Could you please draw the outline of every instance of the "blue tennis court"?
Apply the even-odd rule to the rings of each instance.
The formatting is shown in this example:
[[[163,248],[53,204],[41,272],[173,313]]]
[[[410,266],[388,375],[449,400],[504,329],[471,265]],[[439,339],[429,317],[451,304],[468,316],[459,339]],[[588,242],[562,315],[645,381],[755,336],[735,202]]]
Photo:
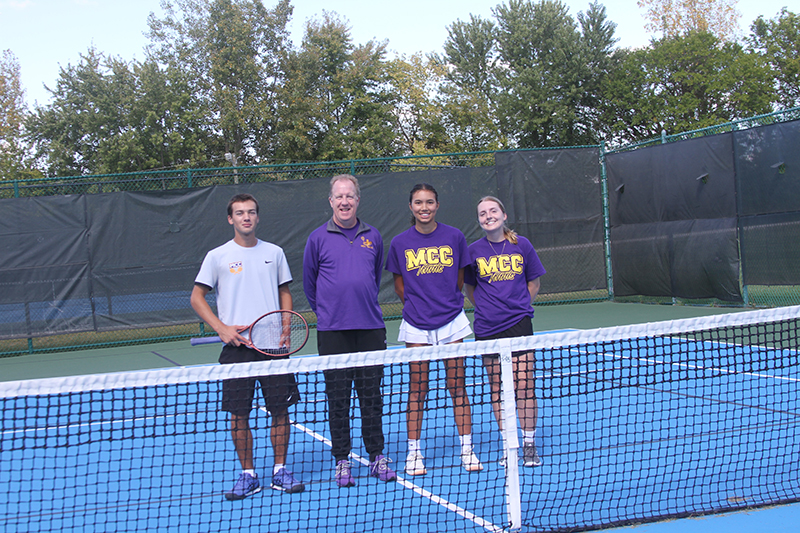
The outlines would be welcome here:
[[[408,478],[402,471],[406,450],[405,412],[409,350],[376,352],[385,364],[384,388],[386,451],[401,479],[386,484],[368,476],[367,457],[353,455],[358,486],[339,490],[334,483],[322,372],[300,370],[327,358],[299,358],[286,363],[295,365],[303,401],[296,406],[288,466],[306,486],[305,493],[289,495],[267,489],[243,501],[227,502],[222,496],[239,475],[225,414],[218,411],[220,365],[120,375],[104,378],[47,380],[40,395],[4,396],[0,458],[1,485],[14,488],[0,494],[0,523],[5,531],[155,530],[188,531],[252,528],[281,530],[504,531],[509,525],[506,469],[498,464],[503,443],[495,421],[479,355],[466,356],[476,451],[485,468],[481,473],[466,473],[455,456],[458,441],[440,361],[433,364],[423,440],[428,475]],[[768,329],[735,325],[734,336],[720,336],[717,328],[701,335],[624,331],[633,338],[613,339],[602,330],[541,336],[529,342],[537,357],[536,390],[540,408],[537,442],[544,465],[534,469],[519,467],[522,531],[584,530],[752,507],[799,498],[800,476],[793,464],[798,452],[798,353],[795,338],[784,337],[784,326]],[[254,415],[256,465],[264,482],[272,464],[267,415],[259,408]],[[354,453],[362,453],[357,407],[353,417]],[[461,354],[476,350],[474,342],[464,344]],[[434,361],[448,353],[424,352]],[[185,379],[209,373],[211,380]]]
[[[441,428],[428,427],[429,475],[386,484],[367,477],[366,458],[354,456],[358,485],[343,491],[332,482],[332,463],[325,411],[324,387],[319,372],[301,376],[300,387],[304,394],[304,406],[295,419],[289,465],[307,486],[305,493],[288,495],[267,489],[247,500],[230,503],[221,497],[238,475],[227,427],[226,413],[218,411],[218,382],[139,389],[70,394],[42,400],[27,398],[14,402],[13,420],[4,420],[2,462],[14,466],[12,472],[3,468],[3,484],[19,485],[30,472],[46,471],[42,486],[4,493],[0,516],[10,531],[60,531],[111,525],[119,531],[124,524],[137,524],[132,529],[201,530],[210,523],[228,524],[239,529],[281,523],[282,532],[338,528],[350,522],[417,532],[421,519],[431,524],[459,522],[458,531],[490,531],[504,522],[504,469],[491,462],[480,475],[462,475],[458,457],[446,451],[456,449],[455,425],[446,415],[430,420]],[[258,443],[268,443],[266,414],[260,411],[255,417],[255,454],[263,468],[271,465],[270,450]],[[405,433],[405,417],[396,413],[386,418],[385,433],[391,436],[387,454],[396,458],[405,451],[396,437]],[[356,415],[353,434],[361,435]],[[386,394],[401,394],[389,385]],[[336,509],[347,509],[347,515],[340,517]],[[476,411],[476,421],[486,417]],[[36,419],[38,427],[26,425]],[[476,502],[475,493],[485,495]]]
[[[798,388],[797,351],[693,341],[677,338],[670,344],[632,347],[623,342],[601,351],[574,350],[571,366],[542,376],[548,400],[543,402],[543,455],[549,457],[537,478],[524,477],[526,494],[547,494],[547,506],[564,510],[560,523],[621,524],[661,517],[678,517],[772,503],[779,500],[796,498],[800,477],[791,464],[800,450],[798,439]],[[547,510],[530,505],[524,521],[550,531]],[[701,363],[698,354],[713,354],[712,360]]]

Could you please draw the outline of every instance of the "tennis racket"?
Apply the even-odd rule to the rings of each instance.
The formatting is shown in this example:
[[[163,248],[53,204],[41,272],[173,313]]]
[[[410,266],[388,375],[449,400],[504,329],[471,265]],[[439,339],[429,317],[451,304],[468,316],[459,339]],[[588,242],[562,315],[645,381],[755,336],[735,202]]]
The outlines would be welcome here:
[[[288,310],[279,310],[262,315],[251,324],[238,330],[247,340],[247,346],[263,354],[272,356],[277,355],[284,356],[294,354],[303,348],[307,341],[309,334],[309,328],[306,321],[299,313]],[[191,346],[221,342],[220,336],[191,338]]]

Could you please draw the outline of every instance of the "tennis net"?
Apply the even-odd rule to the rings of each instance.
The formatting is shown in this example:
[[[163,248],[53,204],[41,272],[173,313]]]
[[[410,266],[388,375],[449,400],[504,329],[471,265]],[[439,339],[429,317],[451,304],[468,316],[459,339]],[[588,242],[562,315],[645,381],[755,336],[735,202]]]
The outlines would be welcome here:
[[[272,361],[0,383],[0,529],[7,531],[206,531],[255,528],[284,531],[506,531],[577,531],[794,501],[800,497],[798,420],[800,383],[797,334],[798,306],[676,321],[425,348],[403,349]],[[289,410],[292,423],[287,465],[306,490],[290,495],[268,489],[238,502],[224,499],[241,470],[233,450],[227,414],[219,410],[220,383],[228,378],[295,373],[303,399]],[[384,366],[383,386],[385,449],[399,480],[386,483],[370,476],[361,438],[359,409],[352,415],[354,487],[340,489],[335,485],[323,371],[377,365]],[[538,424],[536,442],[543,465],[529,468],[521,461],[499,461],[521,451],[512,389],[503,387],[504,438],[498,428],[481,353],[499,353],[504,383],[512,383],[512,352],[534,352]],[[422,436],[427,475],[406,476],[406,413],[410,361],[430,361],[431,376]],[[460,463],[460,446],[441,361],[463,356],[472,414],[474,448],[484,470],[468,473]],[[252,412],[256,468],[262,480],[271,478],[270,420],[262,405]]]

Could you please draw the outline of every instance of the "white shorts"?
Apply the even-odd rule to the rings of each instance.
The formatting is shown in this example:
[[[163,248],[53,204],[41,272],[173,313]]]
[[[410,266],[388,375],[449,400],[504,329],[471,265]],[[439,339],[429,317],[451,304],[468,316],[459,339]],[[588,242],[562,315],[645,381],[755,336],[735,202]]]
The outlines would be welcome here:
[[[472,333],[469,320],[464,311],[462,310],[457,317],[447,324],[439,328],[432,330],[425,330],[419,329],[408,323],[403,319],[401,322],[399,329],[398,341],[403,343],[434,345],[441,345],[450,343],[464,339]]]

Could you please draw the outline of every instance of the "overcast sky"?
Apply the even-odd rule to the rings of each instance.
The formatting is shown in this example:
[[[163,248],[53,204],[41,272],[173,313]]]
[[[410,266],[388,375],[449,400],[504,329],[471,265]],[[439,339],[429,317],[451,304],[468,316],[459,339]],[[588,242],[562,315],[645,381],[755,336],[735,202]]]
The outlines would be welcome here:
[[[144,34],[147,30],[147,18],[150,11],[161,15],[160,0],[0,0],[0,51],[10,49],[20,62],[22,79],[28,105],[49,103],[50,95],[43,86],[54,87],[61,66],[79,64],[81,55],[92,46],[107,55],[118,56],[125,60],[144,60],[143,50],[148,41]],[[447,27],[457,20],[469,20],[470,14],[491,18],[491,9],[502,2],[498,0],[411,0],[383,2],[374,0],[293,0],[294,12],[291,24],[292,42],[299,46],[306,20],[320,16],[323,9],[337,13],[351,25],[353,41],[359,45],[372,39],[387,40],[389,50],[397,54],[411,55],[417,52],[440,52],[447,37]],[[617,24],[616,35],[622,47],[639,47],[648,44],[650,37],[644,29],[643,13],[634,0],[600,0],[606,6],[608,18]],[[739,0],[742,34],[747,32],[751,22],[760,15],[773,19],[787,0]],[[563,0],[573,17],[588,8],[589,1]],[[263,0],[267,7],[275,5],[274,1]]]

